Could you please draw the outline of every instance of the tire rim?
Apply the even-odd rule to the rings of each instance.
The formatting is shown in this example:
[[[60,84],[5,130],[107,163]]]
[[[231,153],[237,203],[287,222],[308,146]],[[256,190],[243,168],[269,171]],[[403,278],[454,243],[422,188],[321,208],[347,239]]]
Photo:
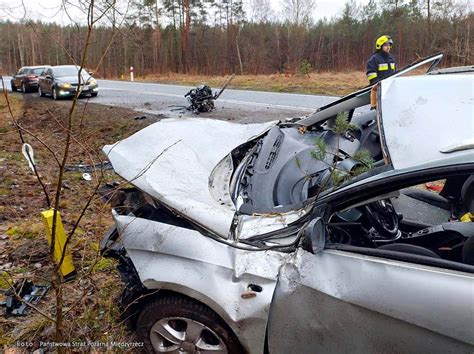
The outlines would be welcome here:
[[[52,91],[53,89],[53,99],[57,100],[57,94],[56,89],[53,88]]]
[[[22,87],[23,94],[24,93],[26,93],[26,86],[23,82]]]
[[[168,317],[160,320],[155,323],[150,330],[150,341],[155,351],[161,353],[228,353],[225,345],[221,338],[213,331],[208,327],[201,323],[187,318],[177,317]]]
[[[38,94],[41,98],[42,96],[42,94],[40,86],[38,88]]]

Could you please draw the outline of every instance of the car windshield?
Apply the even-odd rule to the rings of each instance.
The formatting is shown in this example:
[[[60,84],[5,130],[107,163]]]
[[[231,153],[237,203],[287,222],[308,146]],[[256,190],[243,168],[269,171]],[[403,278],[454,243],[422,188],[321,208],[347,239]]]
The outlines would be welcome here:
[[[44,68],[34,68],[36,69],[32,69],[28,72],[31,74],[39,75],[43,72]]]
[[[69,67],[61,67],[55,68],[54,67],[53,72],[56,77],[77,76],[78,74],[78,70],[76,67],[72,66],[67,66]]]

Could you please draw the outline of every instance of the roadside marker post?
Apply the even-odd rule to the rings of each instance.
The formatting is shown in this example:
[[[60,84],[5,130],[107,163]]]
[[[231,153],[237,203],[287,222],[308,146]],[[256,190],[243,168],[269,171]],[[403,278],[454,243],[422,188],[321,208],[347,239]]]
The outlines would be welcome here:
[[[132,83],[134,80],[134,68],[132,65],[130,68],[130,77]]]
[[[60,269],[64,279],[67,279],[72,277],[76,274],[74,265],[73,264],[72,255],[68,247],[65,245],[67,237],[62,223],[59,211],[57,213],[55,241],[54,252],[54,257],[57,264],[60,261],[64,247],[66,246],[65,256],[61,265]],[[48,244],[51,245],[53,221],[54,209],[51,209],[41,212],[41,215],[47,232]]]

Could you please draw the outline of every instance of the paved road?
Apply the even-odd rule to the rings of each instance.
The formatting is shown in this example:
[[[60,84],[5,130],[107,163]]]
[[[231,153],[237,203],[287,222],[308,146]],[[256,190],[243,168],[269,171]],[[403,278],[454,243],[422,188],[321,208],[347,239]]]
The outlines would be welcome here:
[[[227,89],[216,102],[216,108],[213,112],[200,115],[204,117],[224,118],[230,120],[249,121],[263,121],[293,117],[303,116],[315,111],[319,107],[333,101],[337,97],[251,91]],[[104,80],[98,80],[99,86],[99,96],[89,101],[101,104],[125,107],[148,113],[166,116],[175,116],[192,115],[182,108],[188,104],[183,95],[195,87],[187,86],[120,81]],[[10,77],[4,77],[5,86],[10,90]]]

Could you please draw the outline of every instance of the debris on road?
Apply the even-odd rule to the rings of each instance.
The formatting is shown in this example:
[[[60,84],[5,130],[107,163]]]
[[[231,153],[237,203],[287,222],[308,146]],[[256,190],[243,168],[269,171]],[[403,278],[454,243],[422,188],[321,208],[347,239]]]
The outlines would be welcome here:
[[[214,101],[218,99],[219,97],[230,83],[235,76],[234,74],[228,78],[220,90],[213,95],[212,90],[208,85],[203,84],[185,94],[185,96],[190,104],[191,105],[186,109],[196,114],[203,112],[211,112],[214,108]]]
[[[65,171],[76,171],[88,173],[98,170],[110,170],[112,169],[112,165],[108,162],[100,162],[102,163],[92,164],[85,164],[79,163],[81,164],[67,165],[65,167]]]
[[[16,282],[12,287],[6,294],[6,301],[0,304],[6,307],[6,314],[9,316],[23,316],[27,314],[28,308],[28,304],[36,305],[42,299],[49,289],[49,286],[41,285],[35,285],[31,280],[27,280],[23,279]]]
[[[34,153],[33,149],[31,145],[27,143],[24,143],[22,146],[22,153],[29,165],[29,168],[34,172],[35,161],[34,158]]]

